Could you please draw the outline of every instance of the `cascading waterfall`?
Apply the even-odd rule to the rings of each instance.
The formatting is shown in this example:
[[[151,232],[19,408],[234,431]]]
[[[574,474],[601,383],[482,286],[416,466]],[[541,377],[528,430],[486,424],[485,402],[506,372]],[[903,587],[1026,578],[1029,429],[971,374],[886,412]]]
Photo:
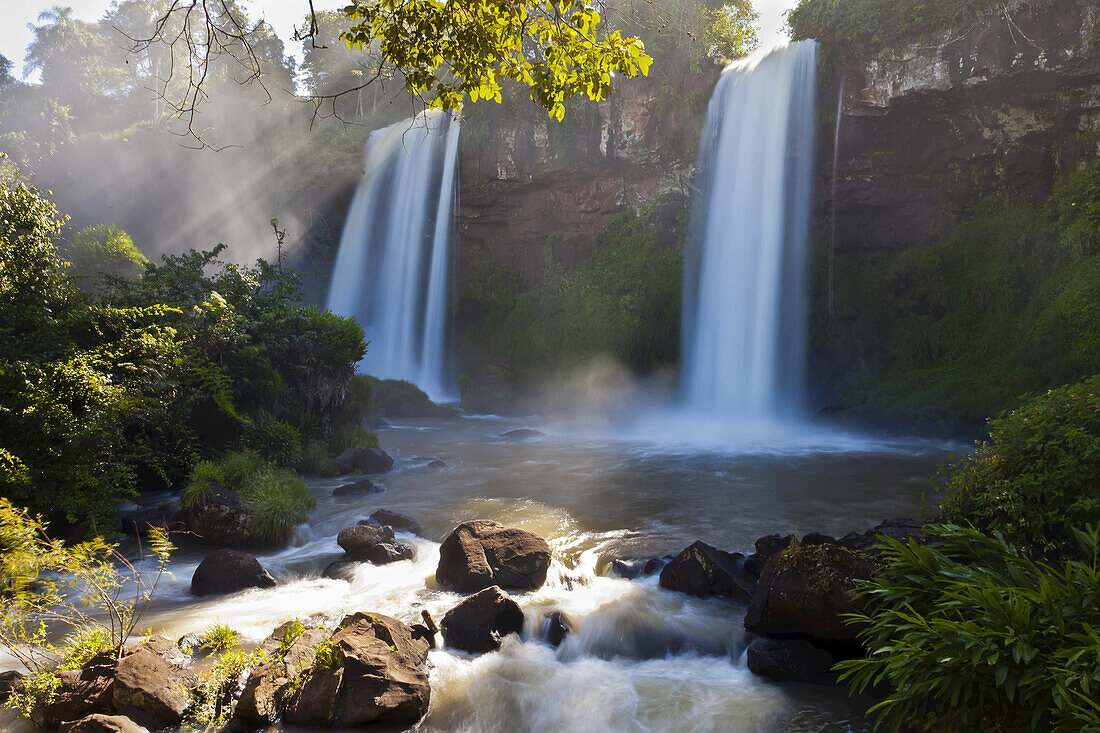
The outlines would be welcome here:
[[[453,389],[448,383],[446,349],[451,227],[455,193],[459,123],[445,113],[429,112],[372,133],[367,143],[366,170],[353,199],[343,231],[329,291],[328,308],[337,314],[356,316],[365,329],[370,346],[360,368],[375,377],[405,379],[419,386],[435,401],[454,400]]]
[[[685,268],[683,330],[683,398],[687,409],[731,420],[777,420],[797,417],[803,409],[806,325],[805,268],[813,152],[816,42],[804,40],[730,65],[723,73],[710,102],[700,150],[691,236]]]

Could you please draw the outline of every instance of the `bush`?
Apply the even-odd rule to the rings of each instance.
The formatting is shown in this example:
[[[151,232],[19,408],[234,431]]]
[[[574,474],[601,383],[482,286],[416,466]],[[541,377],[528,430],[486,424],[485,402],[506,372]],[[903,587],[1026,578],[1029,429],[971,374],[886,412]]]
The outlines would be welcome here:
[[[1035,561],[995,532],[988,536],[977,530],[951,525],[928,526],[929,546],[886,540],[886,567],[861,590],[874,612],[852,616],[852,622],[868,625],[861,635],[869,650],[868,658],[840,662],[837,667],[856,693],[884,687],[891,692],[870,710],[890,730],[940,730],[944,731],[1023,730],[1100,731],[1100,530],[1074,533],[1081,559],[1067,562],[1060,568]]]
[[[333,415],[333,423],[338,426],[359,424],[371,409],[374,397],[374,381],[370,376],[357,374],[351,378],[348,383],[343,402],[336,410]]]
[[[1032,553],[1054,556],[1076,549],[1075,528],[1100,524],[1100,374],[1077,384],[1056,389],[1034,398],[1018,409],[989,422],[989,440],[979,444],[975,452],[948,470],[946,477],[945,518],[953,522],[969,522],[986,531],[1002,531],[1007,538]]]
[[[313,440],[306,444],[302,451],[302,455],[297,465],[298,472],[308,475],[323,477],[329,477],[338,475],[339,471],[326,443],[320,440]]]
[[[245,432],[244,441],[245,445],[268,461],[280,466],[293,466],[300,460],[302,451],[301,437],[297,428],[275,419],[268,412],[259,412],[252,420]]]
[[[379,448],[379,442],[377,434],[361,426],[362,425],[346,425],[338,427],[329,443],[332,454],[338,455],[350,448],[357,450],[368,448]]]
[[[149,261],[133,242],[129,234],[112,224],[100,224],[83,228],[78,232],[65,252],[68,259],[79,273],[86,275],[109,275],[131,279],[140,277]]]
[[[194,507],[205,498],[213,483],[236,492],[252,509],[250,530],[254,539],[259,546],[274,546],[284,544],[291,538],[295,526],[308,518],[308,512],[317,504],[313,494],[293,470],[278,468],[253,452],[230,452],[219,462],[204,461],[197,464],[181,499],[185,507]]]
[[[432,402],[423,391],[410,382],[403,380],[373,378],[373,403],[372,414],[384,417],[441,417],[453,414],[452,408]]]

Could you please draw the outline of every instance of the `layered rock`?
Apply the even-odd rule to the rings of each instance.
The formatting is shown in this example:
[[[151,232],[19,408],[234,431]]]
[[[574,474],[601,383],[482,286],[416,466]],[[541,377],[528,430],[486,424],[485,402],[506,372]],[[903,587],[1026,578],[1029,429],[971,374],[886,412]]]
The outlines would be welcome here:
[[[517,589],[531,589],[540,587],[545,581],[550,562],[551,551],[547,542],[536,534],[517,528],[506,528],[498,522],[487,520],[474,520],[460,525],[442,542],[436,578],[439,583],[460,592],[476,592],[495,585],[502,588]]]

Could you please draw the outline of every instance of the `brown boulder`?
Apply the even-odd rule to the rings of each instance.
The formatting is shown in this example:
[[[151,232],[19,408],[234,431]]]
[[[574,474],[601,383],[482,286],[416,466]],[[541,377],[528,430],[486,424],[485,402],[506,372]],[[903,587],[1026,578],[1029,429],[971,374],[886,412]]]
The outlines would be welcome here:
[[[401,560],[413,559],[413,552],[410,547],[396,540],[392,527],[357,524],[339,531],[337,542],[347,555],[347,559],[370,562],[376,564],[384,564]]]
[[[274,579],[252,554],[230,549],[222,549],[207,555],[196,569],[192,579],[191,590],[194,595],[202,595],[230,593],[249,588],[272,588],[277,584]]]
[[[79,669],[58,672],[59,686],[53,701],[43,709],[43,718],[46,728],[58,728],[63,721],[75,721],[97,712],[110,712],[111,708],[115,668],[117,661],[115,650],[109,650],[95,655]]]
[[[341,473],[350,473],[354,471],[359,471],[366,474],[376,474],[389,472],[393,468],[394,460],[384,451],[377,448],[366,448],[357,450],[349,447],[334,460]]]
[[[253,541],[251,526],[253,512],[244,502],[236,492],[213,483],[204,497],[193,505],[186,508],[186,515],[188,526],[200,539],[208,544],[231,547],[246,547],[251,545]]]
[[[504,636],[511,633],[522,634],[524,615],[518,604],[497,586],[492,586],[469,597],[446,613],[441,622],[443,638],[447,646],[471,652],[486,652],[498,649]]]
[[[160,728],[180,722],[191,701],[190,690],[196,680],[193,673],[172,663],[153,645],[143,644],[120,658],[116,667],[112,692],[112,703],[116,711],[150,728]]]
[[[506,528],[495,521],[474,520],[460,525],[446,538],[441,546],[436,578],[439,583],[460,592],[476,592],[495,585],[502,588],[531,589],[540,587],[545,581],[550,562],[551,551],[547,542],[536,534],[517,528]]]

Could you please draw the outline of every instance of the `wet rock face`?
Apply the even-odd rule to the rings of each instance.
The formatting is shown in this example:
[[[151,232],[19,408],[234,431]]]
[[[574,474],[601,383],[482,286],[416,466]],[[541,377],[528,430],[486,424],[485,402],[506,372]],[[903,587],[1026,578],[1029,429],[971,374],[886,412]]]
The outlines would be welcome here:
[[[1054,0],[1047,4],[1006,3],[1011,26],[1002,12],[983,19],[969,28],[949,29],[940,42],[887,50],[870,59],[849,58],[841,51],[819,97],[819,104],[834,110],[844,81],[834,199],[831,195],[835,117],[825,114],[819,133],[819,214],[825,222],[835,206],[838,249],[905,248],[921,242],[934,233],[948,229],[982,197],[1005,191],[1037,198],[1048,194],[1055,178],[1100,155],[1100,32],[1100,8],[1091,0]],[[827,39],[823,44],[825,52],[838,52]]]
[[[760,638],[752,642],[748,648],[746,658],[748,668],[753,673],[779,682],[798,681],[827,684],[836,682],[836,675],[829,672],[836,659],[827,651],[816,647],[807,641],[799,639],[781,640]]]
[[[536,534],[517,528],[506,528],[498,522],[487,520],[475,520],[459,525],[446,539],[441,546],[436,578],[440,584],[460,592],[472,593],[494,586],[513,589],[531,589],[540,587],[545,581],[550,562],[551,551],[547,542]]]
[[[403,530],[419,536],[426,536],[423,526],[415,519],[407,515],[385,509],[380,509],[375,511],[370,515],[369,520],[360,521],[361,524],[373,523],[383,526],[390,526],[397,530]]]
[[[351,483],[342,485],[336,488],[332,492],[333,496],[362,496],[376,493],[380,493],[384,490],[372,482],[368,479],[361,479]]]
[[[522,634],[524,615],[516,602],[497,586],[491,586],[467,598],[457,606],[448,611],[441,623],[444,642],[449,647],[476,653],[493,651],[499,648],[503,637],[511,633]]]
[[[347,560],[370,562],[376,564],[384,564],[400,560],[412,559],[413,555],[412,549],[396,540],[392,527],[357,524],[339,531],[337,542],[345,552]]]
[[[744,569],[744,556],[739,553],[728,553],[701,542],[697,541],[684,550],[663,568],[660,575],[660,587],[701,597],[724,595],[740,601],[749,601],[756,585],[755,579]]]
[[[268,588],[276,586],[275,580],[253,555],[235,550],[223,549],[207,555],[196,569],[192,579],[191,589],[193,594],[200,596],[205,595],[230,593],[249,588]]]

